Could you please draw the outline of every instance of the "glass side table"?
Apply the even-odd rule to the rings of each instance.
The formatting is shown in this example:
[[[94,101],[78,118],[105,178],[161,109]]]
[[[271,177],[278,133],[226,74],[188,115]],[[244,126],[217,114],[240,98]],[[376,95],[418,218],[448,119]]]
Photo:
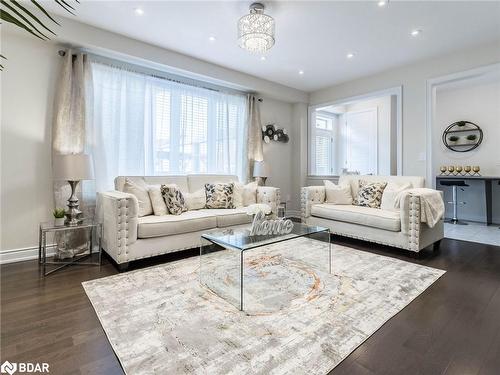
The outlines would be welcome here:
[[[61,269],[70,265],[89,266],[101,266],[101,246],[103,225],[91,219],[84,219],[80,224],[72,226],[66,225],[57,225],[52,221],[44,222],[40,223],[39,230],[39,264],[42,268],[43,276],[46,276]],[[51,260],[47,260],[47,237],[52,235],[53,246],[56,248],[56,253]],[[64,252],[71,255],[67,257],[60,256]],[[49,271],[47,265],[51,268]]]

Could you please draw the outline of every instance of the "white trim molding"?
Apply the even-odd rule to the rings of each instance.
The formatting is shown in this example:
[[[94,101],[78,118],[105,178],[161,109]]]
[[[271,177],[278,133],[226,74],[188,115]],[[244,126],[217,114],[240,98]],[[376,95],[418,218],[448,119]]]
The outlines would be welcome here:
[[[309,172],[311,171],[310,164],[310,144],[309,140],[312,114],[318,108],[345,104],[350,102],[373,99],[379,97],[396,95],[396,139],[397,175],[403,175],[404,171],[403,170],[403,86],[396,86],[385,89],[378,90],[363,94],[321,103],[308,106],[307,141],[307,179],[315,179],[316,177]],[[339,176],[324,176],[327,178],[334,178]]]
[[[427,80],[426,87],[426,184],[428,187],[435,188],[435,171],[433,171],[433,155],[432,151],[435,140],[432,133],[434,125],[435,104],[436,96],[436,90],[438,86],[470,79],[480,77],[500,70],[500,62],[451,74],[433,78]]]
[[[32,246],[34,247],[29,247],[13,249],[5,250],[0,251],[0,264],[5,264],[24,261],[38,259],[38,250],[39,250],[38,246]],[[50,245],[47,245],[47,256],[51,256],[55,254],[54,250],[55,246],[54,244]]]

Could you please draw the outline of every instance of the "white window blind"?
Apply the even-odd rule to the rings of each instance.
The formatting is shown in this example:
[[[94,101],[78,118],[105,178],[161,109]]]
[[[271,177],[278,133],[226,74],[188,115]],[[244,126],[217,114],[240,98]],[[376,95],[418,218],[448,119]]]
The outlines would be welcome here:
[[[175,82],[141,73],[134,72],[97,62],[92,62],[92,68],[94,88],[94,102],[90,135],[90,142],[96,165],[96,184],[98,191],[113,188],[113,178],[119,175],[155,175],[201,173],[235,174],[242,178],[245,172],[246,128],[246,99],[244,95],[225,93]]]

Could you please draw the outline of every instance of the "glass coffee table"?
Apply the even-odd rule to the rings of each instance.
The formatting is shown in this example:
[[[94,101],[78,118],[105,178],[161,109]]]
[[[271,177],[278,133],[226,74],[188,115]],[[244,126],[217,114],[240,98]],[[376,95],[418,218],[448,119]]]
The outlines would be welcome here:
[[[250,228],[218,230],[201,235],[200,256],[200,283],[214,293],[242,311],[250,311],[271,312],[289,305],[300,299],[313,297],[323,279],[322,274],[332,274],[332,250],[330,240],[330,229],[323,227],[311,226],[295,222],[291,233],[284,235],[250,236]]]

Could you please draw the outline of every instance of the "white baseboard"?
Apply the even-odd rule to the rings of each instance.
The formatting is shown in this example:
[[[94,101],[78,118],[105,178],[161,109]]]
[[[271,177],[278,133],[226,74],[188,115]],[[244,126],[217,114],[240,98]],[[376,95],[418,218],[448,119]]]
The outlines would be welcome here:
[[[0,251],[0,264],[4,264],[24,261],[36,259],[38,258],[38,246],[29,247],[14,249],[4,250]],[[55,245],[47,245],[47,256],[51,256],[55,253],[54,249]]]

